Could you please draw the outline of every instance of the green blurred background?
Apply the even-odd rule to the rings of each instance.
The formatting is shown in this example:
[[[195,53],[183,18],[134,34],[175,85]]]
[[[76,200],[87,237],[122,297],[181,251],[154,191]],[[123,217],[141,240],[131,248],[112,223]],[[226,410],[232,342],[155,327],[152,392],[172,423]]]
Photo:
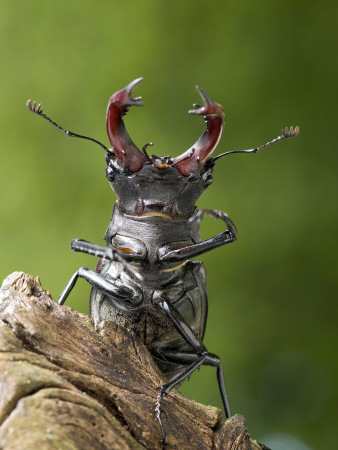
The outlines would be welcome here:
[[[105,178],[104,152],[92,143],[68,138],[26,110],[25,103],[29,97],[43,103],[46,113],[67,129],[96,138],[108,145],[105,129],[105,111],[109,96],[137,77],[144,76],[144,82],[135,89],[135,95],[142,95],[146,107],[131,110],[126,120],[128,131],[139,147],[152,140],[155,154],[177,156],[192,145],[204,129],[203,119],[186,114],[193,102],[201,102],[194,85],[201,85],[227,111],[225,132],[217,152],[260,145],[280,134],[282,126],[300,125],[299,138],[282,142],[256,155],[232,155],[218,161],[212,186],[199,202],[199,207],[226,210],[239,229],[238,243],[214,251],[204,257],[208,274],[209,316],[205,342],[209,350],[222,357],[233,412],[243,414],[252,435],[274,449],[314,450],[336,448],[337,408],[337,253],[336,236],[337,212],[337,176],[336,121],[337,93],[337,4],[332,1],[185,1],[134,0],[118,1],[61,0],[57,2],[0,0],[1,65],[0,77],[1,177],[0,218],[1,278],[18,269],[40,277],[44,286],[57,298],[70,276],[81,266],[95,267],[96,259],[85,255],[72,253],[69,248],[72,238],[79,237],[101,244],[116,199]],[[214,369],[204,368],[180,389],[191,398],[221,407]],[[87,313],[90,287],[80,280],[67,303],[75,309]],[[210,220],[202,233],[209,235],[217,231],[216,225]]]

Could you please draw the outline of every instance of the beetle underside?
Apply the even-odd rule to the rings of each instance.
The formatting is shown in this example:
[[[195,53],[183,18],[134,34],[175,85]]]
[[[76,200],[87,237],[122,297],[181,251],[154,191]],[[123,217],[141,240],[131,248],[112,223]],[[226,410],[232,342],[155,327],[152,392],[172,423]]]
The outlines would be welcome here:
[[[221,211],[205,210],[199,211],[195,206],[198,199],[211,184],[215,161],[230,153],[255,153],[279,141],[298,135],[298,127],[283,130],[282,135],[260,147],[244,150],[233,150],[211,157],[223,133],[224,113],[222,106],[212,101],[202,88],[196,87],[203,101],[202,107],[197,105],[188,113],[205,116],[206,129],[196,143],[178,157],[148,155],[147,144],[140,150],[131,139],[125,128],[123,117],[131,106],[142,106],[140,97],[133,98],[131,94],[134,87],[141,82],[139,77],[110,98],[107,109],[106,126],[112,149],[92,138],[67,131],[44,114],[41,104],[27,102],[28,109],[40,116],[67,135],[93,141],[106,151],[106,176],[118,198],[105,237],[107,248],[77,239],[72,242],[73,250],[100,257],[96,271],[82,267],[70,279],[59,299],[59,303],[63,304],[79,278],[83,278],[93,286],[90,302],[90,310],[96,324],[104,320],[111,320],[130,329],[139,335],[166,376],[168,381],[160,387],[155,409],[164,445],[168,443],[161,414],[163,397],[203,365],[216,366],[218,383],[226,416],[231,417],[230,408],[228,403],[220,359],[207,351],[203,343],[207,312],[206,279],[204,265],[189,259],[236,240],[237,230],[228,216]],[[200,221],[206,215],[222,221],[227,229],[212,238],[202,241],[199,232]]]

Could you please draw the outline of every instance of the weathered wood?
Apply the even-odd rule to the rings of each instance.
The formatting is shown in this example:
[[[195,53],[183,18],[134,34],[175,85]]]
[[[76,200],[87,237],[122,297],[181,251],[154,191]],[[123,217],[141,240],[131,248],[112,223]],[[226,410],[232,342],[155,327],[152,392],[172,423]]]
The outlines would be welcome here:
[[[5,450],[18,449],[134,449],[138,448],[157,449],[162,448],[160,428],[155,416],[155,403],[163,377],[145,347],[135,335],[111,322],[103,322],[96,330],[91,318],[64,306],[59,306],[42,287],[39,280],[21,272],[15,272],[4,280],[0,293],[0,448]],[[174,390],[163,401],[163,421],[170,443],[178,449],[232,449],[245,450],[261,448],[256,442],[250,439],[241,416],[235,416],[222,424],[221,411],[216,408],[199,404],[187,399]]]

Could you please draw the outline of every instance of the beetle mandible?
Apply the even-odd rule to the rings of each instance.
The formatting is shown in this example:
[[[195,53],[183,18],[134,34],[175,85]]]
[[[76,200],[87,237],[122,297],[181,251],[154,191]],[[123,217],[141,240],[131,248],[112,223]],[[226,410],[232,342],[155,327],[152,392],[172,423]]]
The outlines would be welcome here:
[[[210,185],[216,160],[230,153],[255,153],[281,140],[296,136],[299,131],[298,127],[283,130],[282,135],[258,148],[227,151],[215,157],[211,156],[219,142],[223,131],[224,113],[222,106],[214,102],[201,87],[196,87],[203,101],[203,106],[196,105],[188,113],[205,116],[206,130],[193,146],[178,157],[148,155],[147,148],[151,142],[139,150],[126,131],[123,118],[130,106],[142,106],[141,97],[132,98],[132,90],[143,78],[138,78],[116,93],[109,100],[106,118],[107,132],[112,148],[108,148],[95,139],[67,131],[44,114],[42,106],[28,100],[27,107],[69,136],[92,140],[106,151],[106,176],[118,199],[114,207],[111,221],[105,235],[107,247],[97,245],[78,239],[73,240],[71,246],[73,250],[90,254],[100,258],[95,271],[82,267],[73,275],[59,298],[59,305],[64,303],[79,277],[93,285],[90,297],[90,312],[96,324],[108,319],[135,332],[144,342],[159,367],[166,376],[167,383],[160,386],[155,408],[164,444],[167,440],[161,417],[161,403],[163,397],[203,365],[216,366],[218,384],[226,416],[231,417],[220,360],[216,355],[209,353],[203,344],[207,313],[206,276],[203,264],[189,259],[236,240],[237,232],[232,220],[224,212],[211,210],[198,210],[195,205],[197,200]],[[206,214],[224,222],[226,230],[202,242],[199,231],[200,221]]]

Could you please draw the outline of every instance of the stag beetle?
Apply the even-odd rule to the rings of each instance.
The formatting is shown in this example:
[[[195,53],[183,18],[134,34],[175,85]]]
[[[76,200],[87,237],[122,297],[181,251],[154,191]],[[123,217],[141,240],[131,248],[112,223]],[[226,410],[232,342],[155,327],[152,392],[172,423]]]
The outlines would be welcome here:
[[[162,398],[204,364],[216,367],[218,384],[226,416],[231,417],[220,359],[216,355],[209,353],[203,344],[207,313],[206,274],[203,264],[189,259],[236,240],[237,233],[235,225],[225,213],[212,210],[198,210],[195,205],[197,200],[210,185],[216,160],[230,153],[255,153],[279,141],[298,135],[298,127],[283,130],[282,135],[258,148],[228,151],[215,157],[211,156],[219,142],[223,131],[224,113],[222,106],[212,101],[203,89],[196,87],[203,101],[203,106],[196,105],[189,113],[204,116],[206,127],[205,132],[192,147],[178,157],[148,155],[147,148],[151,142],[139,150],[126,131],[123,118],[130,106],[142,106],[141,97],[132,98],[132,89],[143,80],[139,77],[110,98],[107,109],[106,126],[112,149],[92,138],[67,131],[44,114],[42,105],[28,100],[27,107],[69,136],[92,140],[106,151],[106,176],[118,199],[114,207],[112,218],[105,235],[106,247],[97,245],[78,239],[72,241],[71,248],[75,251],[87,253],[100,258],[95,271],[82,267],[73,275],[59,298],[59,305],[64,303],[79,277],[85,279],[93,286],[90,297],[90,312],[96,324],[104,320],[111,320],[135,332],[143,341],[167,379],[167,383],[160,387],[155,409],[164,444],[168,442],[161,418]],[[202,242],[199,231],[200,221],[206,214],[224,222],[226,230]]]

